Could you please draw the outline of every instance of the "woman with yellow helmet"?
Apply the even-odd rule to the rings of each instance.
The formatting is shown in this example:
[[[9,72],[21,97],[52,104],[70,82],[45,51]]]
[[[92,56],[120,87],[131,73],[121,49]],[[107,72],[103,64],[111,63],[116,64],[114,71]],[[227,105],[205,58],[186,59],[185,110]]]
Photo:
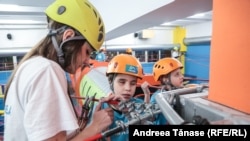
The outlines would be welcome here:
[[[155,92],[154,92],[152,96],[151,95],[150,103],[156,103],[155,96],[161,92],[163,91],[167,91],[180,88],[183,88],[183,82],[184,78],[182,73],[181,70],[183,67],[182,63],[177,59],[169,57],[158,60],[157,63],[156,61],[153,67],[153,76],[155,81],[160,81],[162,88],[162,89]],[[162,114],[159,114],[154,123],[155,124],[157,125],[166,124],[167,122],[165,118]]]
[[[100,110],[100,106],[94,111],[93,123],[83,130],[77,133],[79,127],[75,111],[68,92],[67,83],[65,72],[74,74],[78,68],[89,63],[91,52],[100,48],[103,43],[105,33],[104,24],[100,15],[94,6],[87,0],[56,0],[47,8],[45,12],[47,16],[49,32],[47,36],[44,38],[25,55],[13,72],[6,87],[5,96],[5,127],[4,139],[7,141],[16,140],[20,141],[35,140],[68,140],[72,139],[81,141],[90,136],[100,132],[111,124],[113,116],[112,109]]]

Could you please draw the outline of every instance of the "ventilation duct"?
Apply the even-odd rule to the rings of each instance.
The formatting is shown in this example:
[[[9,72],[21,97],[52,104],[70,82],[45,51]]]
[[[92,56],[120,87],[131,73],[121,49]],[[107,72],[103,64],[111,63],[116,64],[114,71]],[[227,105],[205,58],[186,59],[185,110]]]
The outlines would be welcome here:
[[[183,42],[186,46],[195,45],[200,45],[203,44],[201,45],[208,44],[210,45],[211,41],[211,36],[206,36],[204,37],[200,37],[188,38],[184,38]]]
[[[137,45],[139,44],[135,45],[134,44],[128,45],[130,44],[126,45],[120,45],[116,44],[118,45],[106,45],[107,52],[108,51],[124,51],[128,48],[130,48],[135,51],[148,50],[170,50],[175,47],[180,47],[180,45],[178,44],[145,44]]]
[[[23,56],[32,48],[26,47],[21,47],[23,48],[19,47],[18,48],[12,47],[14,48],[0,48],[0,55],[1,57],[14,56]]]

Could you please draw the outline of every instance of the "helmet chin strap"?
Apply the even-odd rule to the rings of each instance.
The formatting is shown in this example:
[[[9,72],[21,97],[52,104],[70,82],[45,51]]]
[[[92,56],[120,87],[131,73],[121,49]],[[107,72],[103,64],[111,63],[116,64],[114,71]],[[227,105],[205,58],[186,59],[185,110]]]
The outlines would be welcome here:
[[[60,48],[59,49],[58,44],[55,38],[55,36],[50,37],[52,38],[53,45],[56,50],[58,58],[58,60],[62,68],[66,67],[65,66],[65,63],[64,54],[61,48],[62,44],[60,44]]]
[[[110,86],[111,91],[112,89],[113,94],[115,94],[114,91],[114,83],[115,77],[118,75],[115,73],[111,73],[113,74],[108,74],[108,79]]]
[[[110,84],[110,87],[114,94],[114,83],[115,77],[118,75],[114,73],[115,74],[111,74],[113,75],[112,80]]]
[[[48,35],[49,37],[50,35],[52,40],[53,46],[55,49],[56,50],[59,62],[59,63],[63,69],[64,67],[65,62],[64,58],[64,54],[61,48],[62,45],[61,44],[59,49],[59,47],[55,37],[56,35],[64,32],[67,28],[67,26],[64,26],[60,28],[55,30],[54,29],[50,29]]]
[[[67,66],[65,66],[65,61],[64,54],[62,50],[63,45],[68,42],[73,41],[80,40],[84,40],[86,39],[81,36],[73,36],[75,37],[71,37],[65,40],[61,43],[59,49],[58,47],[58,43],[56,48],[55,44],[54,46],[57,52],[58,59],[60,64],[63,68]],[[54,42],[53,39],[53,36],[55,38],[53,35],[52,40],[52,42]],[[59,50],[56,49],[57,47],[58,49]]]
[[[170,75],[171,77],[171,73],[167,76],[167,80],[166,80],[163,82],[165,86],[164,85],[165,89],[171,90],[178,89],[172,84],[171,80]]]
[[[53,45],[53,46],[55,49],[57,53],[58,59],[60,65],[64,70],[65,66],[65,61],[64,54],[62,50],[62,47],[66,42],[76,40],[85,40],[85,38],[81,36],[75,36],[67,39],[63,41],[60,45],[60,47],[59,47],[55,37],[57,33],[58,34],[59,34],[63,32],[69,27],[66,26],[64,26],[56,30],[52,29],[50,29],[50,31],[48,35],[51,36],[52,41]]]

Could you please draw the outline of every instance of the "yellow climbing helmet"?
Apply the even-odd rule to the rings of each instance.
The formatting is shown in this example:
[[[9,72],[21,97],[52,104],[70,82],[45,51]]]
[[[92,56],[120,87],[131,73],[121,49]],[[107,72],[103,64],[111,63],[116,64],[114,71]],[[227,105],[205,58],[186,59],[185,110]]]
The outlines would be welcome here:
[[[55,21],[69,26],[77,30],[91,45],[94,49],[99,50],[104,41],[105,35],[105,29],[103,21],[99,13],[95,7],[87,0],[55,0],[55,2],[50,5],[45,11],[46,15],[50,18]]]
[[[112,73],[117,73],[126,74],[138,77],[138,78],[142,79],[143,75],[143,69],[141,64],[134,56],[126,54],[120,54],[118,55],[117,55],[113,58],[110,61],[107,68],[107,74]]]
[[[182,68],[183,66],[181,62],[177,59],[173,58],[164,58],[159,60],[154,64],[153,69],[153,76],[155,81],[159,81],[158,80],[161,75],[165,75],[168,74],[173,71],[179,68]]]

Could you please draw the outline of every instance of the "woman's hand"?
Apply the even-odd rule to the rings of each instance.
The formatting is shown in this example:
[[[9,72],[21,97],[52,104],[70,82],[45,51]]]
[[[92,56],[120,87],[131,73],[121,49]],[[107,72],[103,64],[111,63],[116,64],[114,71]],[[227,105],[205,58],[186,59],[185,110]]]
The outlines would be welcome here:
[[[101,109],[102,102],[100,101],[96,106],[94,112],[93,110],[93,115],[91,119],[91,123],[85,128],[75,136],[72,137],[70,141],[81,141],[86,139],[89,138],[97,137],[97,136],[101,135],[101,133],[102,131],[107,129],[113,121],[113,117],[114,117],[113,113],[113,109],[111,108]]]
[[[91,126],[95,126],[96,128],[96,133],[99,133],[108,127],[113,121],[113,110],[114,109],[110,108],[101,109],[101,106],[103,102],[101,100],[96,107],[93,115],[92,120]]]
[[[118,104],[120,103],[118,102],[125,101],[127,100],[125,99],[120,95],[116,95],[111,93],[112,94],[110,94],[106,97],[101,98],[102,103],[103,102],[107,102],[110,106],[111,107],[116,110],[119,110]]]

